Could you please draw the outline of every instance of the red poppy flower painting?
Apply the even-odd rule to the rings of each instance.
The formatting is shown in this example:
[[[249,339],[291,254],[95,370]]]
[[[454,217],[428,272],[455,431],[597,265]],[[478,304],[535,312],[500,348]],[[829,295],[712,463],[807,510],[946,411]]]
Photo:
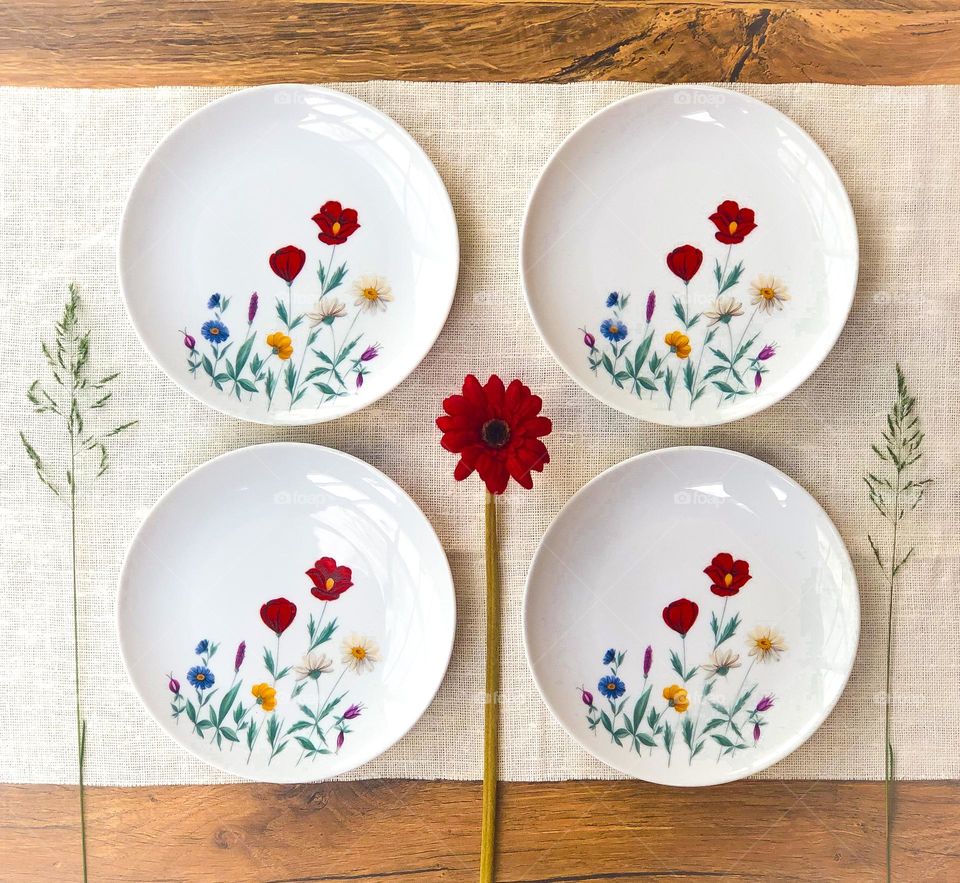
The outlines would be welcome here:
[[[323,557],[315,562],[314,566],[305,572],[314,584],[310,591],[313,596],[324,601],[336,600],[353,585],[351,568],[344,566],[338,566],[336,561],[329,557]]]
[[[747,561],[739,559],[735,560],[732,555],[725,551],[716,555],[709,566],[702,571],[713,581],[710,589],[713,594],[722,597],[730,597],[736,595],[739,591],[752,577],[749,571],[749,565]]]
[[[451,395],[442,402],[445,414],[437,418],[436,424],[443,433],[441,444],[446,450],[461,455],[453,476],[457,481],[464,480],[476,471],[484,482],[489,492],[496,495],[504,493],[511,477],[526,489],[532,488],[532,471],[541,472],[551,458],[541,438],[547,436],[552,430],[551,420],[540,415],[543,401],[518,379],[512,380],[507,388],[497,375],[492,375],[484,386],[471,374],[463,381],[462,394]]]
[[[702,263],[703,255],[701,250],[688,244],[677,247],[667,255],[666,261],[669,269],[685,283],[689,283],[698,271]]]
[[[742,243],[744,238],[757,227],[753,210],[749,208],[741,208],[738,203],[732,200],[726,200],[718,206],[716,212],[709,216],[709,220],[713,222],[717,229],[715,236],[719,242],[730,245]]]
[[[304,250],[292,245],[287,245],[270,255],[269,262],[272,271],[290,286],[301,271],[305,263],[306,257]]]
[[[699,611],[698,605],[694,602],[685,598],[682,598],[672,602],[663,609],[663,618],[666,625],[683,637],[690,631],[696,621]]]
[[[295,617],[297,609],[293,602],[281,597],[269,601],[261,606],[260,613],[262,621],[269,628],[279,637],[292,623]]]
[[[360,228],[357,210],[350,208],[344,208],[338,201],[327,201],[311,219],[321,228],[318,237],[321,242],[330,245],[337,245],[345,243],[351,235]]]

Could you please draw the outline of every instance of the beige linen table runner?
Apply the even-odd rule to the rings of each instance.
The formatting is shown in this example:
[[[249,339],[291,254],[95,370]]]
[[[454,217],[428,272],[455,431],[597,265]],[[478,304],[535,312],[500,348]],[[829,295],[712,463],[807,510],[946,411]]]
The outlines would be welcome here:
[[[112,469],[83,504],[81,596],[83,701],[88,724],[87,773],[90,784],[216,783],[227,779],[177,747],[148,716],[125,677],[117,648],[114,613],[118,569],[131,534],[161,493],[191,469],[223,451],[281,438],[329,445],[357,455],[390,475],[411,493],[438,531],[455,574],[459,622],[453,661],[436,700],[415,728],[393,749],[356,772],[353,777],[479,778],[481,771],[483,652],[482,494],[478,481],[453,487],[453,458],[441,451],[432,418],[467,370],[523,377],[542,397],[556,428],[549,441],[553,460],[532,493],[510,491],[502,500],[504,624],[502,778],[526,780],[616,776],[581,750],[556,724],[540,700],[524,661],[519,619],[526,568],[544,530],[570,495],[604,469],[638,452],[675,444],[717,444],[762,458],[802,483],[820,501],[839,527],[857,566],[862,603],[862,640],[853,676],[834,713],[809,742],[764,775],[789,778],[881,778],[885,595],[866,540],[866,529],[883,530],[868,505],[861,477],[893,391],[894,361],[901,360],[916,391],[927,430],[927,470],[936,481],[909,531],[918,549],[903,577],[896,606],[894,739],[902,778],[956,778],[960,773],[960,547],[956,471],[960,456],[960,244],[960,87],[871,88],[806,85],[737,87],[781,109],[807,130],[833,160],[851,196],[859,225],[862,268],[851,319],[830,356],[801,390],[760,415],[714,429],[678,431],[638,422],[596,402],[567,378],[540,342],[524,306],[517,266],[517,237],[527,196],[540,169],[564,135],[594,112],[644,86],[616,83],[563,85],[370,83],[337,86],[383,110],[411,132],[435,163],[454,201],[462,244],[461,282],[447,327],[419,369],[393,393],[363,412],[323,426],[280,430],[239,422],[211,411],[182,393],[147,357],[125,315],[118,292],[114,257],[119,213],[137,170],[161,137],[187,114],[229,90],[184,88],[105,91],[0,89],[0,348],[3,481],[0,485],[0,780],[15,782],[75,781],[72,644],[66,512],[36,481],[16,433],[25,428],[51,459],[64,454],[48,420],[32,415],[23,391],[42,370],[37,341],[61,310],[69,280],[78,282],[99,365],[123,370],[114,413],[141,421],[136,431],[117,440]]]

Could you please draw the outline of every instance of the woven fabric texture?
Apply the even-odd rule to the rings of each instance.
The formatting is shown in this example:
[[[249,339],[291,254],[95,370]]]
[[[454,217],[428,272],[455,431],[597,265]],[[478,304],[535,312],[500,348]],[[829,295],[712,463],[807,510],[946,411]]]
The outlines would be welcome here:
[[[550,153],[571,129],[610,102],[646,87],[631,84],[499,85],[371,82],[336,86],[381,108],[411,132],[435,163],[454,201],[462,244],[462,274],[450,319],[436,346],[409,380],[373,407],[329,425],[276,430],[223,417],[187,397],[152,363],[130,327],[118,291],[115,250],[120,211],[135,174],[162,136],[186,115],[230,90],[189,88],[100,91],[0,89],[0,230],[0,360],[4,381],[0,390],[0,628],[7,695],[0,705],[0,779],[12,782],[75,782],[68,512],[38,483],[20,445],[18,430],[25,429],[50,461],[64,460],[66,436],[47,417],[33,415],[23,393],[44,370],[38,346],[62,308],[68,281],[79,283],[97,365],[123,370],[112,413],[141,423],[115,443],[112,469],[81,502],[80,571],[83,704],[88,723],[87,778],[92,785],[225,782],[226,778],[173,745],[142,708],[121,667],[114,622],[117,576],[127,542],[156,499],[177,479],[215,455],[240,446],[285,439],[332,445],[371,462],[408,490],[436,527],[453,567],[458,599],[458,638],[449,672],[433,705],[403,741],[353,776],[478,779],[482,765],[483,597],[482,489],[477,481],[454,487],[452,457],[441,450],[432,419],[467,371],[523,377],[542,396],[556,429],[549,440],[553,461],[532,492],[509,491],[501,504],[504,609],[502,777],[514,781],[617,776],[580,749],[555,723],[537,693],[524,661],[519,619],[526,570],[541,535],[567,499],[600,471],[638,452],[676,444],[712,444],[759,456],[802,483],[825,506],[850,548],[860,579],[863,636],[853,676],[836,710],[808,743],[763,775],[782,778],[882,778],[885,593],[865,535],[885,528],[869,507],[862,478],[894,390],[894,362],[901,361],[920,400],[932,489],[906,531],[917,552],[902,577],[896,603],[894,723],[898,775],[907,779],[960,777],[960,664],[957,625],[960,620],[960,503],[955,477],[960,455],[960,244],[960,124],[958,87],[885,88],[796,85],[736,87],[791,115],[825,149],[851,195],[859,226],[862,264],[859,287],[848,326],[824,364],[799,391],[760,415],[714,429],[675,430],[637,422],[595,401],[567,378],[539,340],[523,302],[517,263],[518,234],[528,193]]]

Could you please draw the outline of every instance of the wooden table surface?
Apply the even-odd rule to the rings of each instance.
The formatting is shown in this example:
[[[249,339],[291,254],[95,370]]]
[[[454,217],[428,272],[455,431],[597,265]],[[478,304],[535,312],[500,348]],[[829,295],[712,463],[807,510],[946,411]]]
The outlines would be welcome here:
[[[647,0],[531,2],[527,0],[413,0],[406,2],[287,0],[77,2],[73,0],[13,0],[0,5],[0,84],[92,87],[381,79],[564,81],[584,79],[921,84],[960,82],[960,0],[800,0],[792,3],[712,0],[698,5]],[[301,786],[241,786],[87,789],[91,881],[222,881],[475,880],[478,853],[479,787],[477,783],[372,781]],[[884,866],[883,783],[748,781],[706,790],[671,790],[638,782],[511,783],[501,786],[499,880],[506,881],[753,880],[881,880]],[[8,785],[0,788],[0,880],[77,880],[79,865],[76,788]],[[960,880],[960,782],[899,783],[894,858],[896,880]]]

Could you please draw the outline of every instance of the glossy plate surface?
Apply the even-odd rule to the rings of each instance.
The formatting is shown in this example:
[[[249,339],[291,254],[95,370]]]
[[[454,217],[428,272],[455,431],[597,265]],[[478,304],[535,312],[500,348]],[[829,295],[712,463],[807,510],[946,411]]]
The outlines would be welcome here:
[[[858,270],[857,230],[849,199],[833,166],[813,140],[792,121],[768,105],[725,89],[669,86],[624,99],[592,117],[563,142],[545,168],[531,196],[522,232],[521,265],[529,308],[544,341],[570,376],[597,398],[626,413],[656,423],[691,426],[723,423],[755,413],[791,393],[818,367],[836,341],[852,305]]]
[[[450,570],[438,539],[422,512],[398,486],[372,467],[348,455],[319,446],[283,443],[247,447],[214,459],[183,478],[159,500],[133,539],[121,573],[118,620],[121,649],[130,678],[148,710],[174,740],[209,764],[238,776],[270,782],[313,781],[351,770],[386,750],[405,734],[429,705],[447,668],[454,636],[455,604]]]
[[[810,736],[832,710],[850,675],[859,637],[859,602],[855,576],[846,547],[828,516],[805,490],[774,468],[753,458],[719,449],[691,447],[648,452],[607,470],[580,490],[562,510],[545,535],[529,572],[524,609],[524,632],[528,661],[539,689],[554,716],[586,750],[614,768],[650,782],[686,786],[717,784],[751,775],[782,759]]]
[[[435,341],[451,307],[458,271],[458,237],[452,207],[439,175],[419,146],[397,123],[355,98],[316,86],[286,85],[247,89],[211,103],[186,119],[161,142],[143,168],[130,195],[123,218],[118,253],[120,279],[129,314],[146,348],[164,371],[192,396],[231,416],[269,424],[304,424],[326,421],[360,409],[390,391],[414,369]]]

